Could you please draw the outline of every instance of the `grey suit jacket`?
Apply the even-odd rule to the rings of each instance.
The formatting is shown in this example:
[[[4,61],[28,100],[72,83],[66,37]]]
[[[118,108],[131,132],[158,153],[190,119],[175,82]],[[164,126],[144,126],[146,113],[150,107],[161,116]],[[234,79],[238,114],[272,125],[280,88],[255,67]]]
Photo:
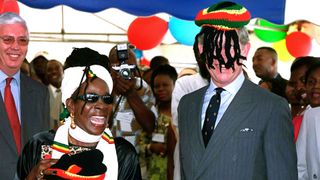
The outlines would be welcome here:
[[[204,96],[208,86],[186,95],[181,100],[178,108],[180,144],[181,178],[191,180],[297,180],[296,153],[293,138],[293,128],[288,104],[286,100],[261,88],[246,79],[242,86],[230,104],[216,128],[206,148],[203,142],[201,130],[201,112]]]
[[[34,134],[44,130],[49,130],[49,93],[47,87],[21,73],[21,85],[20,89],[21,97],[20,101],[21,107],[21,139],[22,147]],[[18,154],[16,150],[15,144],[9,123],[4,104],[2,97],[0,100],[0,164],[0,179],[6,179],[10,180],[14,178],[18,158]]]

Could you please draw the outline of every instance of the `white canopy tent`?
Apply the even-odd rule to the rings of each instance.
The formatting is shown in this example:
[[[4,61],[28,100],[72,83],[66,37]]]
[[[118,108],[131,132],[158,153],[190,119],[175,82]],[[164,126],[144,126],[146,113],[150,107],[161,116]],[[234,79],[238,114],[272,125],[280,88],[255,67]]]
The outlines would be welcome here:
[[[88,13],[75,10],[67,6],[57,6],[53,8],[44,10],[31,8],[19,2],[20,15],[27,21],[31,37],[27,58],[30,62],[39,51],[44,51],[48,52],[48,59],[56,59],[63,62],[71,52],[73,47],[89,47],[98,51],[103,54],[108,55],[109,51],[115,44],[120,43],[127,42],[126,31],[130,23],[137,17],[113,8],[102,11],[98,13]],[[162,44],[150,50],[142,52],[148,60],[157,55],[162,55],[168,58],[171,64],[179,70],[184,67],[195,67],[196,63],[193,54],[192,47],[183,45],[176,43],[172,43],[175,41],[168,31]],[[286,6],[286,13],[285,24],[290,23],[301,18],[309,20],[316,24],[320,24],[319,18],[307,10],[305,13],[301,12],[303,8],[301,4],[293,1],[291,5]],[[255,49],[261,46],[269,46],[271,44],[260,41],[253,33],[251,36],[251,48],[248,59],[246,63],[247,71],[250,77],[255,82],[259,81],[253,73],[251,60]],[[279,71],[284,78],[289,78],[290,73],[289,70],[291,62],[285,62],[279,61]],[[316,56],[320,56],[320,45],[314,40],[311,55]],[[156,15],[168,20],[169,15],[161,13]],[[315,3],[315,0],[306,0],[306,2]],[[299,8],[300,11],[288,10]],[[307,5],[313,9],[317,6]],[[288,3],[293,0],[287,0]],[[290,11],[291,15],[288,14]]]

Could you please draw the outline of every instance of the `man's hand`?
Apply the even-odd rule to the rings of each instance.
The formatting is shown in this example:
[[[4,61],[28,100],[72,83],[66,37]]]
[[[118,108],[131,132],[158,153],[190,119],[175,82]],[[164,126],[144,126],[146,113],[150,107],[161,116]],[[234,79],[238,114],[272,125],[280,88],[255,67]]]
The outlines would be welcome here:
[[[136,78],[132,77],[132,79],[128,80],[125,79],[118,74],[118,72],[112,69],[111,71],[111,75],[113,79],[114,84],[114,88],[113,92],[117,95],[122,95],[126,97],[130,107],[132,110],[135,116],[135,118],[143,129],[148,133],[152,133],[153,130],[155,125],[155,116],[151,110],[147,107],[146,106],[140,97],[135,86],[136,82]]]
[[[126,97],[132,93],[134,91],[136,91],[135,82],[136,81],[134,77],[128,80],[123,78],[123,77],[119,75],[117,71],[113,70],[112,71],[111,73],[114,84],[114,90],[116,93],[116,94],[125,96]]]

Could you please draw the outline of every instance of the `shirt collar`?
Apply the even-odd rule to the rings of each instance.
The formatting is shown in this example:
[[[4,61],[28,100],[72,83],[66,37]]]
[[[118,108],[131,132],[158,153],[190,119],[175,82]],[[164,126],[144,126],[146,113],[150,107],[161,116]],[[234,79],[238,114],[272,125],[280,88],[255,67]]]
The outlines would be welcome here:
[[[18,72],[13,75],[13,77],[16,83],[20,86],[20,69]],[[8,74],[7,76],[3,71],[0,70],[0,80],[1,84],[3,81],[5,83],[6,78],[8,78]]]
[[[48,85],[49,87],[52,91],[52,92],[56,92],[57,88],[55,87],[51,84]]]
[[[241,72],[235,80],[226,86],[222,88],[224,89],[224,90],[232,94],[236,94],[241,87],[245,79],[243,72],[242,70]],[[210,80],[210,85],[208,89],[208,92],[212,92],[216,90],[214,89],[218,87],[211,81]]]

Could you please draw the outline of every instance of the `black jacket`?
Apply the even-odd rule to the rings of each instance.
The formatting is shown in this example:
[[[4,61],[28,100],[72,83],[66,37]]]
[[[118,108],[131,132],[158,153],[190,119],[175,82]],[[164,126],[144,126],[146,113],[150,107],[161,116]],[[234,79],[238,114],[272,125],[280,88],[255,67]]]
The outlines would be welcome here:
[[[19,159],[17,166],[17,174],[20,179],[25,179],[33,167],[37,165],[40,160],[41,152],[41,145],[52,145],[55,134],[53,130],[50,131],[42,132],[35,135],[31,138],[25,146]],[[120,137],[116,137],[118,138],[114,138],[117,155],[118,161],[118,180],[140,180],[141,176],[140,167],[138,157],[134,147],[127,141]]]

